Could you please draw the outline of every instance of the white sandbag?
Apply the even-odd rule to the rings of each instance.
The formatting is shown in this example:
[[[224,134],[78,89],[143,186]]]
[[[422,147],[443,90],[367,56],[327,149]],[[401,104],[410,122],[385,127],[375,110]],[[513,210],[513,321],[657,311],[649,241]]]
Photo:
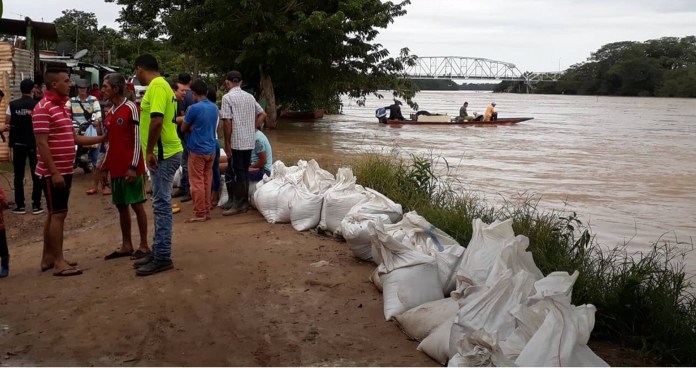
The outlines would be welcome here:
[[[514,239],[514,232],[512,228],[512,220],[510,219],[501,222],[497,220],[490,225],[486,224],[480,219],[473,219],[472,224],[473,231],[472,237],[464,253],[463,258],[456,270],[458,282],[470,285],[480,285],[485,284],[496,260],[506,244]]]
[[[542,280],[543,274],[535,264],[532,253],[526,251],[529,245],[529,240],[526,236],[518,235],[510,241],[505,244],[499,255],[493,263],[491,270],[486,281],[486,285],[493,285],[504,275],[507,270],[512,270],[513,275],[523,270],[528,272],[534,276],[535,280]]]
[[[322,230],[328,231],[336,234],[340,232],[340,223],[354,205],[370,199],[363,187],[354,183],[357,181],[350,168],[340,168],[338,171],[336,184],[327,190],[324,196],[324,200],[319,227]]]
[[[321,195],[325,194],[326,191],[333,186],[336,182],[334,175],[327,171],[320,168],[318,163],[313,159],[308,162],[303,175],[302,182],[305,188],[311,193]]]
[[[467,338],[462,341],[460,346],[454,352],[453,356],[448,362],[448,367],[498,367],[515,366],[514,362],[506,357],[495,338],[483,330],[479,330],[469,333]]]
[[[380,219],[387,224],[390,220],[386,214],[376,215],[355,213],[357,214],[349,214],[341,221],[340,232],[351,250],[356,257],[362,260],[369,261],[373,261],[372,253],[371,236],[368,227],[368,222]]]
[[[395,316],[415,307],[431,301],[445,298],[438,279],[437,270],[437,266],[433,260],[429,263],[424,263],[395,269],[385,274],[380,273],[380,278],[383,284],[384,310],[385,320],[389,321]]]
[[[180,188],[181,184],[181,179],[183,170],[184,169],[180,166],[177,170],[174,175],[173,182],[173,187],[176,188]]]
[[[586,345],[594,323],[594,315],[596,308],[591,305],[576,307],[568,303],[562,295],[554,297],[546,297],[531,308],[540,315],[545,314],[543,322],[516,359],[515,363],[520,366],[609,366],[599,357]]]
[[[541,300],[547,297],[563,296],[562,300],[564,300],[569,304],[571,303],[573,286],[579,275],[579,271],[576,271],[571,275],[564,271],[557,271],[549,274],[544,278],[535,282],[534,286],[536,293],[529,299],[536,301]]]
[[[396,223],[401,221],[403,213],[402,206],[394,202],[382,194],[370,188],[364,188],[368,196],[368,200],[357,204],[350,209],[349,214],[385,215],[389,216],[389,223]]]
[[[403,215],[403,219],[399,224],[406,233],[402,241],[407,243],[411,247],[435,258],[438,266],[438,274],[443,289],[443,293],[447,296],[455,289],[457,265],[460,261],[465,250],[459,243],[443,231],[437,228],[421,216],[414,211],[412,211]]]
[[[470,294],[465,298],[458,301],[461,307],[452,326],[452,330],[449,345],[450,351],[458,351],[463,354],[468,352],[461,352],[462,341],[468,338],[471,332],[482,329],[499,341],[504,340],[513,333],[516,327],[516,320],[509,312],[519,305],[525,303],[533,291],[535,279],[533,275],[525,271],[521,271],[513,276],[509,269],[499,280],[496,284],[486,287],[479,292]]]
[[[377,267],[371,275],[369,279],[370,282],[372,282],[380,293],[383,292],[383,284],[380,277],[379,268]]]
[[[254,193],[254,201],[259,211],[269,223],[286,223],[291,221],[290,201],[295,197],[296,189],[293,185],[280,179],[275,179],[263,185]]]
[[[290,215],[293,228],[297,231],[304,231],[312,229],[316,227],[320,221],[322,204],[323,204],[323,197],[309,192],[303,187],[296,188],[294,199],[293,197],[290,203]]]
[[[445,365],[450,357],[449,348],[449,343],[453,320],[454,319],[448,319],[444,321],[437,327],[418,345],[417,349],[425,353],[440,364]]]
[[[432,331],[447,320],[453,321],[459,309],[459,304],[451,298],[447,298],[429,302],[409,310],[395,317],[396,320],[404,333],[414,340],[421,341],[431,334]]]

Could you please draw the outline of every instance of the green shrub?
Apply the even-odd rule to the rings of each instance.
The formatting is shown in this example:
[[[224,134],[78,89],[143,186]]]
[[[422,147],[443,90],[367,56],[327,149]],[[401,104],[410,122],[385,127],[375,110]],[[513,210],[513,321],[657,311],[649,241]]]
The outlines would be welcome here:
[[[466,247],[472,236],[472,220],[478,218],[488,223],[498,219],[512,218],[515,233],[527,236],[531,242],[529,247],[540,270],[545,274],[555,271],[580,272],[573,290],[573,303],[577,305],[589,303],[597,306],[596,323],[593,332],[594,338],[625,343],[657,359],[664,364],[696,365],[696,298],[693,292],[693,284],[684,271],[684,252],[678,250],[683,244],[657,240],[647,252],[630,252],[625,245],[611,249],[603,249],[576,213],[545,212],[538,208],[539,199],[529,195],[517,203],[507,202],[497,207],[488,206],[475,194],[460,190],[457,181],[448,180],[449,166],[445,160],[442,165],[437,158],[413,155],[407,160],[395,154],[387,155],[367,153],[357,158],[351,165],[359,183],[379,191],[404,207],[404,211],[414,210]],[[435,167],[444,166],[445,175],[435,174]]]

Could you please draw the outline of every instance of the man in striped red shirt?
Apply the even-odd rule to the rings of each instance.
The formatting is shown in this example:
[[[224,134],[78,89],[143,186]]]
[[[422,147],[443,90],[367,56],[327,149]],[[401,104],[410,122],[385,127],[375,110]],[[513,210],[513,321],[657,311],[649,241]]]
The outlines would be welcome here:
[[[66,105],[71,84],[68,72],[60,69],[48,69],[44,79],[47,89],[44,96],[34,108],[32,120],[34,133],[36,139],[38,160],[35,172],[40,179],[47,200],[48,214],[44,229],[44,244],[41,265],[42,272],[54,268],[54,276],[72,276],[82,274],[82,270],[76,267],[76,263],[65,260],[63,253],[63,233],[64,223],[68,210],[68,203],[73,171],[73,164],[75,157],[75,144],[90,145],[99,143],[104,140],[104,136],[93,137],[77,136],[74,130],[70,112]]]

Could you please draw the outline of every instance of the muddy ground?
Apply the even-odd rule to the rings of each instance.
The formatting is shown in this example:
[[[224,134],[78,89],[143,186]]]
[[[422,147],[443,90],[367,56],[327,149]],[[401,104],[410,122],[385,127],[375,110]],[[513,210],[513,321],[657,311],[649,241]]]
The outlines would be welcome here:
[[[394,323],[384,322],[381,294],[367,280],[375,266],[355,259],[343,243],[311,233],[298,233],[289,225],[269,225],[257,211],[223,219],[220,209],[214,210],[212,221],[186,225],[184,221],[191,213],[191,203],[181,204],[182,212],[175,215],[173,255],[176,269],[148,277],[136,277],[128,258],[105,261],[102,257],[119,247],[120,237],[117,214],[110,202],[110,197],[84,195],[89,178],[78,172],[75,177],[65,232],[65,248],[68,259],[77,261],[85,274],[62,279],[39,269],[44,215],[17,215],[4,211],[12,260],[10,278],[0,280],[0,365],[111,366],[435,366],[434,362],[416,349],[417,343],[408,339]],[[641,365],[635,354],[612,345],[596,344],[599,353],[609,362],[618,365]],[[0,179],[0,184],[12,199],[8,181]],[[311,264],[328,260],[328,265],[317,267]],[[134,242],[139,241],[133,219]],[[149,236],[152,232],[152,221],[149,216]],[[4,173],[4,177],[11,180],[11,173]],[[146,207],[150,217],[151,213],[149,202]]]

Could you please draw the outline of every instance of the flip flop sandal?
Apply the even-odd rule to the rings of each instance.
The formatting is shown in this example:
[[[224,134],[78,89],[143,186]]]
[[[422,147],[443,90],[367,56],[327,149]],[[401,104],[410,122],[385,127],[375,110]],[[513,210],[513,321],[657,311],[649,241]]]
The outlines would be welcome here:
[[[185,223],[206,222],[204,221],[206,221],[209,219],[205,217],[193,217],[186,220],[185,219]]]
[[[53,273],[53,276],[64,277],[75,276],[80,275],[84,272],[82,270],[71,267],[72,268],[67,268]]]
[[[88,195],[93,195],[98,193],[98,192],[95,188],[91,188],[86,191],[87,196]]]
[[[172,213],[175,214],[180,212],[182,210],[177,206],[172,206]]]
[[[111,188],[110,190],[108,187],[102,190],[102,195],[107,196],[112,194]]]
[[[140,250],[136,250],[130,257],[131,260],[136,260],[141,259],[151,254],[151,252],[144,252]]]
[[[41,267],[41,272],[44,272],[54,268],[54,265],[52,264],[50,265]],[[72,267],[74,267],[78,265],[78,263],[74,261],[67,261],[68,265]]]
[[[104,259],[106,260],[117,259],[115,258],[129,257],[134,253],[130,252],[121,252],[115,251],[110,254],[105,256]]]

